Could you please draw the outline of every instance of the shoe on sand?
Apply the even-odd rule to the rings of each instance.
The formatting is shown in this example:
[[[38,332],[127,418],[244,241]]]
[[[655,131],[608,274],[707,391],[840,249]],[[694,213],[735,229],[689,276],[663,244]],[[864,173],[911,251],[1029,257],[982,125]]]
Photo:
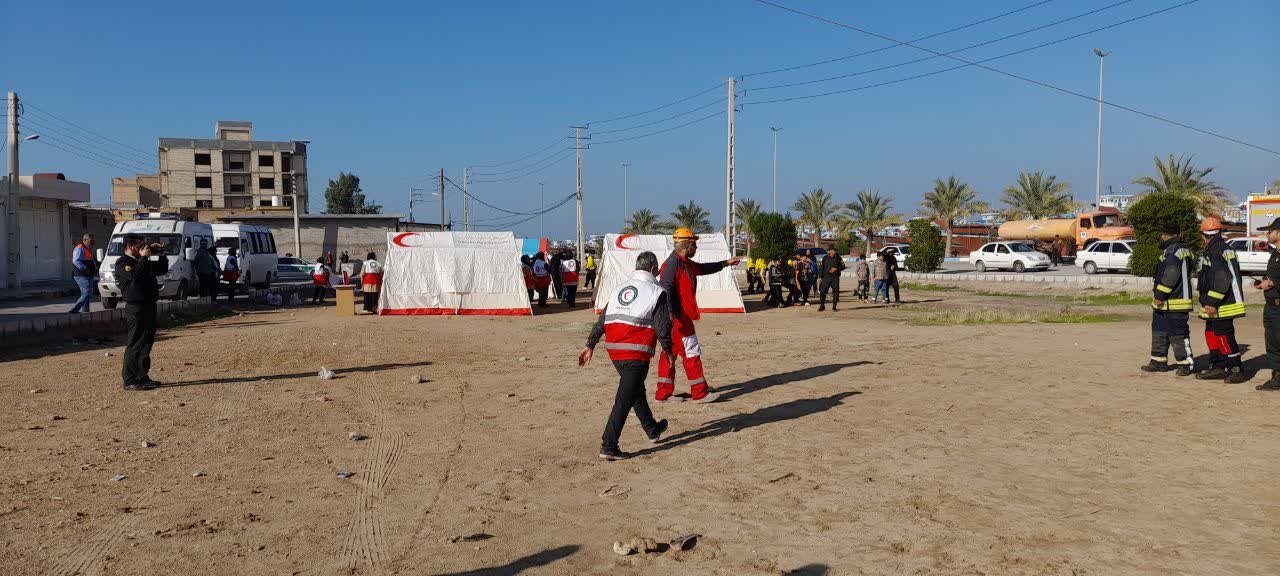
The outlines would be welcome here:
[[[692,399],[692,402],[699,403],[711,403],[717,401],[720,397],[720,392],[710,392],[700,398]]]
[[[650,443],[655,444],[659,443],[661,439],[661,435],[667,430],[669,425],[668,420],[664,419],[657,422],[657,429],[651,434],[647,434]]]
[[[660,398],[655,397],[654,401],[660,403],[676,403],[683,402],[684,398],[673,394],[669,397],[660,399]]]
[[[601,448],[599,454],[599,458],[608,461],[616,461],[623,460],[629,457],[630,455],[621,451],[619,448]]]

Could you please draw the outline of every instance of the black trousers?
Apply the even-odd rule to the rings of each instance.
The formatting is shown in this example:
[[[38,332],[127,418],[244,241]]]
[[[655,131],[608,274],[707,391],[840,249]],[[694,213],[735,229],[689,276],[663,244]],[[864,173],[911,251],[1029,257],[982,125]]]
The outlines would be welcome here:
[[[199,293],[200,297],[215,297],[218,290],[219,280],[217,274],[203,274],[198,276],[199,286]]]
[[[802,300],[807,303],[809,300],[810,293],[814,291],[813,282],[806,280],[800,280],[800,291]]]
[[[788,291],[785,304],[789,306],[794,304],[799,301],[800,292],[795,283],[789,283],[785,285]]]
[[[367,291],[363,292],[364,310],[371,313],[376,313],[377,311],[379,296],[379,292],[374,292]]]
[[[1166,364],[1168,360],[1168,349],[1173,348],[1175,362],[1194,369],[1194,355],[1190,343],[1189,312],[1154,310],[1152,320],[1152,336],[1151,361],[1158,364]]]
[[[869,278],[864,278],[858,281],[858,285],[855,292],[856,297],[862,300],[866,300],[869,296],[870,285]]]
[[[889,287],[892,289],[894,302],[900,302],[899,284],[899,280],[896,273],[889,275],[888,281]]]
[[[644,383],[650,366],[650,362],[634,360],[630,361],[614,361],[613,364],[620,377],[614,403],[606,424],[602,437],[602,449],[617,449],[622,429],[629,413],[633,410],[646,434],[651,434],[657,429],[657,423],[648,405]]]
[[[153,302],[144,304],[136,303],[127,303],[125,309],[127,328],[127,346],[124,354],[122,376],[123,384],[144,384],[149,380],[150,356],[155,339],[157,318],[156,304]]]
[[[238,283],[227,282],[223,282],[221,286],[227,297],[228,302],[234,302],[234,299]]]
[[[312,290],[311,301],[313,303],[323,303],[327,291],[327,287],[322,285],[314,285]]]
[[[575,284],[564,284],[563,289],[564,299],[570,308],[576,307],[576,295],[578,286]]]
[[[764,299],[764,303],[768,306],[781,306],[783,301],[781,290],[781,285],[775,284],[771,284],[767,293]]]
[[[1237,367],[1241,365],[1241,349],[1235,337],[1234,318],[1226,319],[1205,319],[1205,331],[1206,343],[1210,350],[1209,367]]]
[[[823,278],[820,282],[820,306],[825,306],[828,292],[832,292],[832,303],[833,307],[838,307],[840,291],[840,277],[833,278]]]
[[[596,276],[596,270],[587,270],[586,275],[585,288],[591,288],[595,286]]]
[[[1273,373],[1280,373],[1280,306],[1268,302],[1264,309],[1263,316],[1264,333],[1266,348],[1266,352],[1270,367]]]

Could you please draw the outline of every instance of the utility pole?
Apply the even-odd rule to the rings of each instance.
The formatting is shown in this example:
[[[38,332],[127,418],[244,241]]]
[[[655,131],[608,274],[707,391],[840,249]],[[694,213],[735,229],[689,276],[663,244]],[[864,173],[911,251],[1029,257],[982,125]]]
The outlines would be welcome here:
[[[628,169],[631,164],[628,162],[620,163],[624,170],[624,186],[623,209],[623,227],[626,227],[626,220],[629,214],[628,211],[628,190],[629,186]]]
[[[4,232],[6,251],[4,256],[3,285],[16,290],[21,290],[20,259],[20,240],[18,216],[18,206],[20,193],[19,182],[20,169],[19,164],[19,100],[16,92],[9,91],[7,99],[7,123],[8,173],[4,220],[5,222]]]
[[[582,126],[572,126],[576,131],[577,180],[577,231],[575,251],[575,255],[580,256],[585,252],[584,222],[583,219],[584,201],[582,171],[582,130],[586,127]]]
[[[299,258],[303,258],[301,248],[299,206],[297,173],[294,171],[290,171],[290,190],[292,198],[291,205],[292,203],[293,228],[295,239],[295,248],[294,257]]]
[[[444,169],[441,167],[439,176],[440,196],[440,230],[443,231],[446,229],[446,211],[445,202],[446,198],[445,181]]]
[[[545,238],[545,230],[544,226],[545,216],[545,186],[543,182],[539,182],[540,192],[539,230],[539,239]]]
[[[734,210],[735,200],[735,134],[734,130],[735,96],[735,79],[731,76],[728,80],[728,108],[727,151],[727,186],[726,209],[726,224],[725,231],[731,258],[736,255],[736,242]]]
[[[773,195],[772,212],[777,212],[777,177],[778,173],[777,154],[777,143],[778,133],[783,129],[778,127],[770,127],[773,139]]]
[[[1097,151],[1096,169],[1095,190],[1095,201],[1094,205],[1095,209],[1100,208],[1100,182],[1102,147],[1102,131],[1103,89],[1104,67],[1105,57],[1112,53],[1109,51],[1105,52],[1095,47],[1094,52],[1099,58],[1099,85],[1098,108]]]
[[[469,208],[469,195],[467,191],[468,190],[469,168],[464,166],[463,179],[463,209],[464,231],[470,231]]]
[[[410,187],[409,192],[409,222],[412,223],[416,222],[414,212],[414,207],[417,200],[422,196],[417,193],[423,191],[423,188]]]

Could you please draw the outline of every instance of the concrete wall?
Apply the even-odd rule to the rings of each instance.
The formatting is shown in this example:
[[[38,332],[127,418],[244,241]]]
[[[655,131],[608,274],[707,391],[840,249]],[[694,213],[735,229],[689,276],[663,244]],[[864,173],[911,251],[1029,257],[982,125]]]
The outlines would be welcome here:
[[[70,247],[79,242],[85,233],[94,234],[97,242],[96,248],[105,249],[114,226],[116,220],[111,209],[71,206],[68,209],[68,218],[70,234],[68,241]]]
[[[399,216],[389,215],[384,218],[331,218],[318,215],[303,217],[300,225],[302,245],[302,253],[296,256],[313,261],[325,252],[332,251],[336,258],[344,249],[354,259],[361,259],[371,250],[381,257],[386,253],[387,233],[397,231]],[[278,251],[281,255],[294,252],[294,233],[292,218],[257,218],[240,216],[224,217],[221,221],[233,221],[266,226],[272,230]]]

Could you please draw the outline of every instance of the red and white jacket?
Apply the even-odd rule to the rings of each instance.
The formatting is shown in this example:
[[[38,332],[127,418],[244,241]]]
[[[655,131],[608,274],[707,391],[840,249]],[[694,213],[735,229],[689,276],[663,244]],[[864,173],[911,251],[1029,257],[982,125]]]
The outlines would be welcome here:
[[[375,259],[371,259],[364,262],[361,267],[362,274],[361,281],[362,285],[376,285],[380,286],[382,282],[383,273],[381,264]]]
[[[579,281],[578,261],[571,259],[561,260],[560,265],[562,281],[564,285],[577,285]]]
[[[652,274],[644,271],[635,271],[631,279],[613,291],[586,345],[592,349],[603,334],[605,342],[605,347],[612,361],[649,361],[656,353],[658,344],[661,343],[664,349],[670,349],[670,311],[665,292],[658,284]]]

